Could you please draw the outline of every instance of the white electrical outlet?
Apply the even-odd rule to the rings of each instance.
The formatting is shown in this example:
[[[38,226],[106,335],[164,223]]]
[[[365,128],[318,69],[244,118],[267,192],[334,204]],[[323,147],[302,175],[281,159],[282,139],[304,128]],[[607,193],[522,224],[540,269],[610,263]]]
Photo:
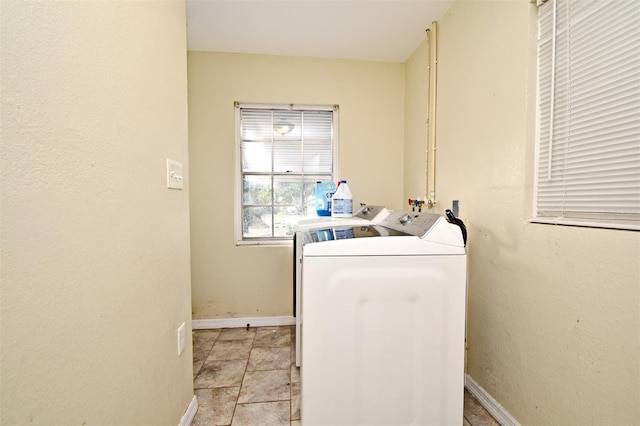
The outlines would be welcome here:
[[[183,189],[183,167],[182,163],[172,160],[168,159],[166,160],[167,164],[167,188],[172,189]]]
[[[186,344],[186,324],[183,322],[178,329],[178,357],[182,353],[185,348]]]

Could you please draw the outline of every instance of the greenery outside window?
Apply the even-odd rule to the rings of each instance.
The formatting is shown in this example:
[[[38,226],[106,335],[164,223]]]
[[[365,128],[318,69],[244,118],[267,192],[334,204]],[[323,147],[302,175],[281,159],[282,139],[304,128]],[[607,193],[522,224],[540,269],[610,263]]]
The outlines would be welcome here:
[[[252,244],[286,242],[292,239],[296,224],[301,219],[315,216],[315,182],[333,180],[336,160],[337,134],[337,106],[271,105],[236,103],[237,186],[236,196],[237,240],[239,244]]]

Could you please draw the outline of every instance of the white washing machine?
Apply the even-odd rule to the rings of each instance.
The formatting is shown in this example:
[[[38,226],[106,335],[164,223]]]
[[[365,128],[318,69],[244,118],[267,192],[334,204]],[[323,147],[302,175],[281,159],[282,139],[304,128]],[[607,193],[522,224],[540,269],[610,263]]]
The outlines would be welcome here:
[[[391,213],[377,225],[356,225],[351,228],[351,238],[323,240],[313,228],[302,232],[302,305],[304,315],[301,355],[302,424],[310,425],[461,425],[463,420],[466,273],[465,230],[460,220],[451,218],[457,225],[436,214],[400,212]]]
[[[339,229],[346,229],[350,230],[352,226],[373,224],[381,222],[389,213],[387,209],[381,206],[374,206],[362,205],[359,210],[355,212],[353,217],[348,218],[324,217],[320,217],[303,220],[298,223],[293,239],[294,253],[293,265],[294,265],[293,311],[296,318],[296,366],[300,367],[301,363],[301,344],[302,338],[301,334],[303,318],[301,299],[302,292],[301,283],[302,247],[303,240],[300,236],[302,232],[313,229],[317,239],[339,238],[346,237],[340,233]],[[338,229],[338,233],[330,231]]]

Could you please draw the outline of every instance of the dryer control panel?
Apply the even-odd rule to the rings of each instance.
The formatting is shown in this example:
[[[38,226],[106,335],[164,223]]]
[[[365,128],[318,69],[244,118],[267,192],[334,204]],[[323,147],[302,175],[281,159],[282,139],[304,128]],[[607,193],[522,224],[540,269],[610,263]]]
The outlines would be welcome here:
[[[388,228],[408,234],[420,237],[425,236],[429,231],[439,220],[444,220],[443,216],[438,214],[419,212],[393,211],[382,221],[381,225]]]

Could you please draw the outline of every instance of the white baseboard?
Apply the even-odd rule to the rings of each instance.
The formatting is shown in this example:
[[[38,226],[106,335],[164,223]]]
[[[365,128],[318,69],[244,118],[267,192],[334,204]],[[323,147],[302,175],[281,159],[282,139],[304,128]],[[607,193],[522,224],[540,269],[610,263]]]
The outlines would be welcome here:
[[[180,421],[179,426],[190,426],[197,412],[198,406],[197,397],[194,395],[185,413]]]
[[[476,399],[493,417],[501,426],[520,426],[519,422],[514,418],[492,397],[476,382],[467,374],[465,377],[465,386],[467,389]]]
[[[192,330],[203,329],[230,328],[241,328],[249,326],[252,327],[275,326],[295,325],[295,317],[291,316],[276,316],[272,317],[256,317],[234,318],[206,319],[192,320]]]

